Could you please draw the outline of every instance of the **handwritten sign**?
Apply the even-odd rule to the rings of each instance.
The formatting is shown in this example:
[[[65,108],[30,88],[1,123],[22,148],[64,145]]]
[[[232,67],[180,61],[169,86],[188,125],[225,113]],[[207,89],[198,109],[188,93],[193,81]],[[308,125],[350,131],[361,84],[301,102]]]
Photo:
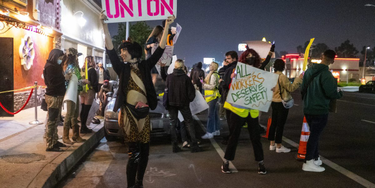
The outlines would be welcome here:
[[[169,16],[174,15],[177,17],[177,0],[102,0],[103,9],[108,18],[107,23],[127,22],[132,21],[140,21],[157,20],[161,20],[165,19]]]
[[[267,112],[272,101],[273,91],[270,90],[275,87],[278,79],[278,75],[273,73],[267,72],[246,64],[238,62],[236,68],[236,77],[232,79],[230,89],[227,98],[227,102],[231,104],[235,107],[250,109],[256,109],[265,112]]]

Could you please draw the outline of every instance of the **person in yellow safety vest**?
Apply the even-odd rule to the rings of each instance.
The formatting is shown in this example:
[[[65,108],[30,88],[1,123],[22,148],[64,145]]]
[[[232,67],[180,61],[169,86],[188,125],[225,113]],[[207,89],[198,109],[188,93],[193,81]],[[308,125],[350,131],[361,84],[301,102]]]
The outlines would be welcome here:
[[[248,125],[248,129],[254,152],[255,159],[258,163],[258,174],[263,175],[267,174],[267,171],[264,165],[264,157],[260,134],[260,129],[258,120],[259,112],[260,111],[248,108],[245,108],[225,102],[224,108],[231,111],[230,118],[229,126],[230,130],[230,135],[224,157],[226,161],[224,161],[222,167],[221,165],[222,172],[227,174],[232,172],[229,168],[229,162],[234,160],[235,155],[239,137],[241,132],[242,127],[246,122]],[[240,55],[239,61],[246,64],[263,70],[269,61],[266,61],[261,64],[260,57],[258,53],[254,50],[247,47],[247,50]],[[237,62],[232,62],[226,71],[224,77],[224,86],[229,88],[231,81],[236,75],[235,69],[236,69]],[[226,56],[227,61],[234,57],[228,52]],[[274,52],[275,45],[273,44],[270,51],[269,55]]]
[[[207,123],[206,134],[201,138],[204,139],[210,139],[214,137],[212,136],[216,136],[220,135],[220,126],[217,103],[220,96],[218,88],[219,84],[219,80],[220,78],[218,73],[217,72],[218,67],[218,63],[214,62],[212,62],[209,67],[210,72],[206,77],[203,83],[203,80],[202,83],[202,87],[205,91],[204,90],[205,99],[209,106],[208,111],[208,119]]]

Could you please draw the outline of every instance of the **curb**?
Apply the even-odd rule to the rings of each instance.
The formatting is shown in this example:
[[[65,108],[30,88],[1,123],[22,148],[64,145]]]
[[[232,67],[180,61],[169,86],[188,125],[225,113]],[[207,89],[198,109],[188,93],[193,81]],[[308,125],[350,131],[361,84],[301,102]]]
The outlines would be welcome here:
[[[44,167],[43,169],[34,179],[29,185],[28,187],[35,187],[39,188],[41,187],[46,188],[55,187],[75,166],[79,161],[97,145],[104,136],[104,125],[96,132],[90,136],[91,137],[71,153],[70,152],[59,156],[53,161],[49,164]],[[59,159],[64,158],[60,164],[53,163],[54,161]]]

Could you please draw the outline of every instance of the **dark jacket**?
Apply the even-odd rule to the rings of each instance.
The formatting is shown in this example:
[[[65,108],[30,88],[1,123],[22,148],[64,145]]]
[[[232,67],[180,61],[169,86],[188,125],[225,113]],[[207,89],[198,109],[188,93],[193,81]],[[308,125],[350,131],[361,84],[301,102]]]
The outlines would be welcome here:
[[[222,88],[222,84],[225,82],[221,81],[219,84],[219,92],[222,97],[221,96],[220,101],[223,105],[224,103],[226,98],[224,97],[227,95],[226,91],[223,91]],[[223,79],[224,77],[225,72],[229,65],[226,65],[219,69],[218,73],[220,78]]]
[[[89,68],[88,71],[88,79],[90,82],[90,87],[92,87],[92,89],[96,92],[98,92],[99,91],[98,86],[98,76],[95,69],[93,68]]]
[[[219,87],[224,95],[222,95],[223,101],[226,101],[227,95],[229,91],[229,85],[231,84],[232,78],[231,80],[231,75],[236,67],[237,63],[237,61],[235,61],[228,65],[224,73],[223,81],[220,83]]]
[[[332,99],[338,99],[342,97],[342,92],[337,92],[337,82],[330,71],[327,65],[321,64],[313,64],[313,66],[306,71],[303,78],[302,87],[302,91],[306,87],[307,83],[310,79],[314,73],[320,72],[312,81],[308,87],[306,94],[304,98],[304,113],[310,115],[323,115],[329,113],[329,104]]]
[[[108,70],[103,67],[102,70],[103,68],[103,80],[108,80],[109,82],[110,78],[110,75]],[[99,79],[99,72],[100,68],[99,67],[96,71],[98,79]]]
[[[202,79],[204,79],[204,71],[202,69],[202,63],[200,62],[198,63],[194,66],[192,72],[191,70],[191,74],[190,77],[193,82],[193,84],[195,84],[200,88],[198,89],[202,90],[202,83],[199,81]]]
[[[57,61],[60,56],[64,55],[63,51],[62,51],[58,49],[53,49],[50,53],[44,68],[43,73],[44,77],[44,81],[47,87],[45,95],[46,94],[50,96],[64,96],[66,91],[65,84],[65,78],[63,74],[63,70],[61,66],[62,65],[57,64]]]
[[[168,90],[168,104],[171,106],[184,106],[189,105],[189,103],[193,101],[195,97],[195,89],[190,79],[183,70],[179,69],[174,69],[172,74],[168,75],[167,79],[166,80],[166,86]]]
[[[146,89],[147,103],[152,110],[156,108],[157,104],[157,98],[154,86],[152,82],[151,75],[150,71],[155,65],[158,61],[162,55],[165,49],[158,47],[154,53],[152,54],[150,58],[146,60],[142,60],[142,61],[138,63],[138,67],[141,74],[141,78]],[[116,101],[114,108],[114,111],[117,111],[120,107],[126,103],[127,93],[126,91],[130,76],[130,63],[124,63],[120,61],[119,57],[114,49],[111,50],[106,50],[113,67],[113,68],[118,75],[120,80]]]

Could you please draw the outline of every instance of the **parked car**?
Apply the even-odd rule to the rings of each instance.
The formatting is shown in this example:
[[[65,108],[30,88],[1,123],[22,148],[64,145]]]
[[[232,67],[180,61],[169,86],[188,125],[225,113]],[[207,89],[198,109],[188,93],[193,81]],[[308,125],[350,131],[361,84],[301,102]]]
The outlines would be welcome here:
[[[113,111],[114,105],[115,105],[117,89],[116,88],[112,95],[108,97],[109,101],[105,109],[104,118],[105,135],[106,139],[110,141],[118,138],[122,138],[124,135],[123,130],[119,127],[118,120],[119,110],[116,112]],[[152,128],[151,133],[151,137],[159,137],[166,136],[170,135],[169,127],[169,120],[167,111],[164,107],[162,103],[162,98],[160,95],[158,98],[158,103],[156,109],[150,110],[150,114],[149,114],[151,126]],[[111,93],[108,94],[111,95]]]
[[[359,88],[359,92],[366,92],[375,93],[375,81],[368,81],[365,85],[361,85]]]

